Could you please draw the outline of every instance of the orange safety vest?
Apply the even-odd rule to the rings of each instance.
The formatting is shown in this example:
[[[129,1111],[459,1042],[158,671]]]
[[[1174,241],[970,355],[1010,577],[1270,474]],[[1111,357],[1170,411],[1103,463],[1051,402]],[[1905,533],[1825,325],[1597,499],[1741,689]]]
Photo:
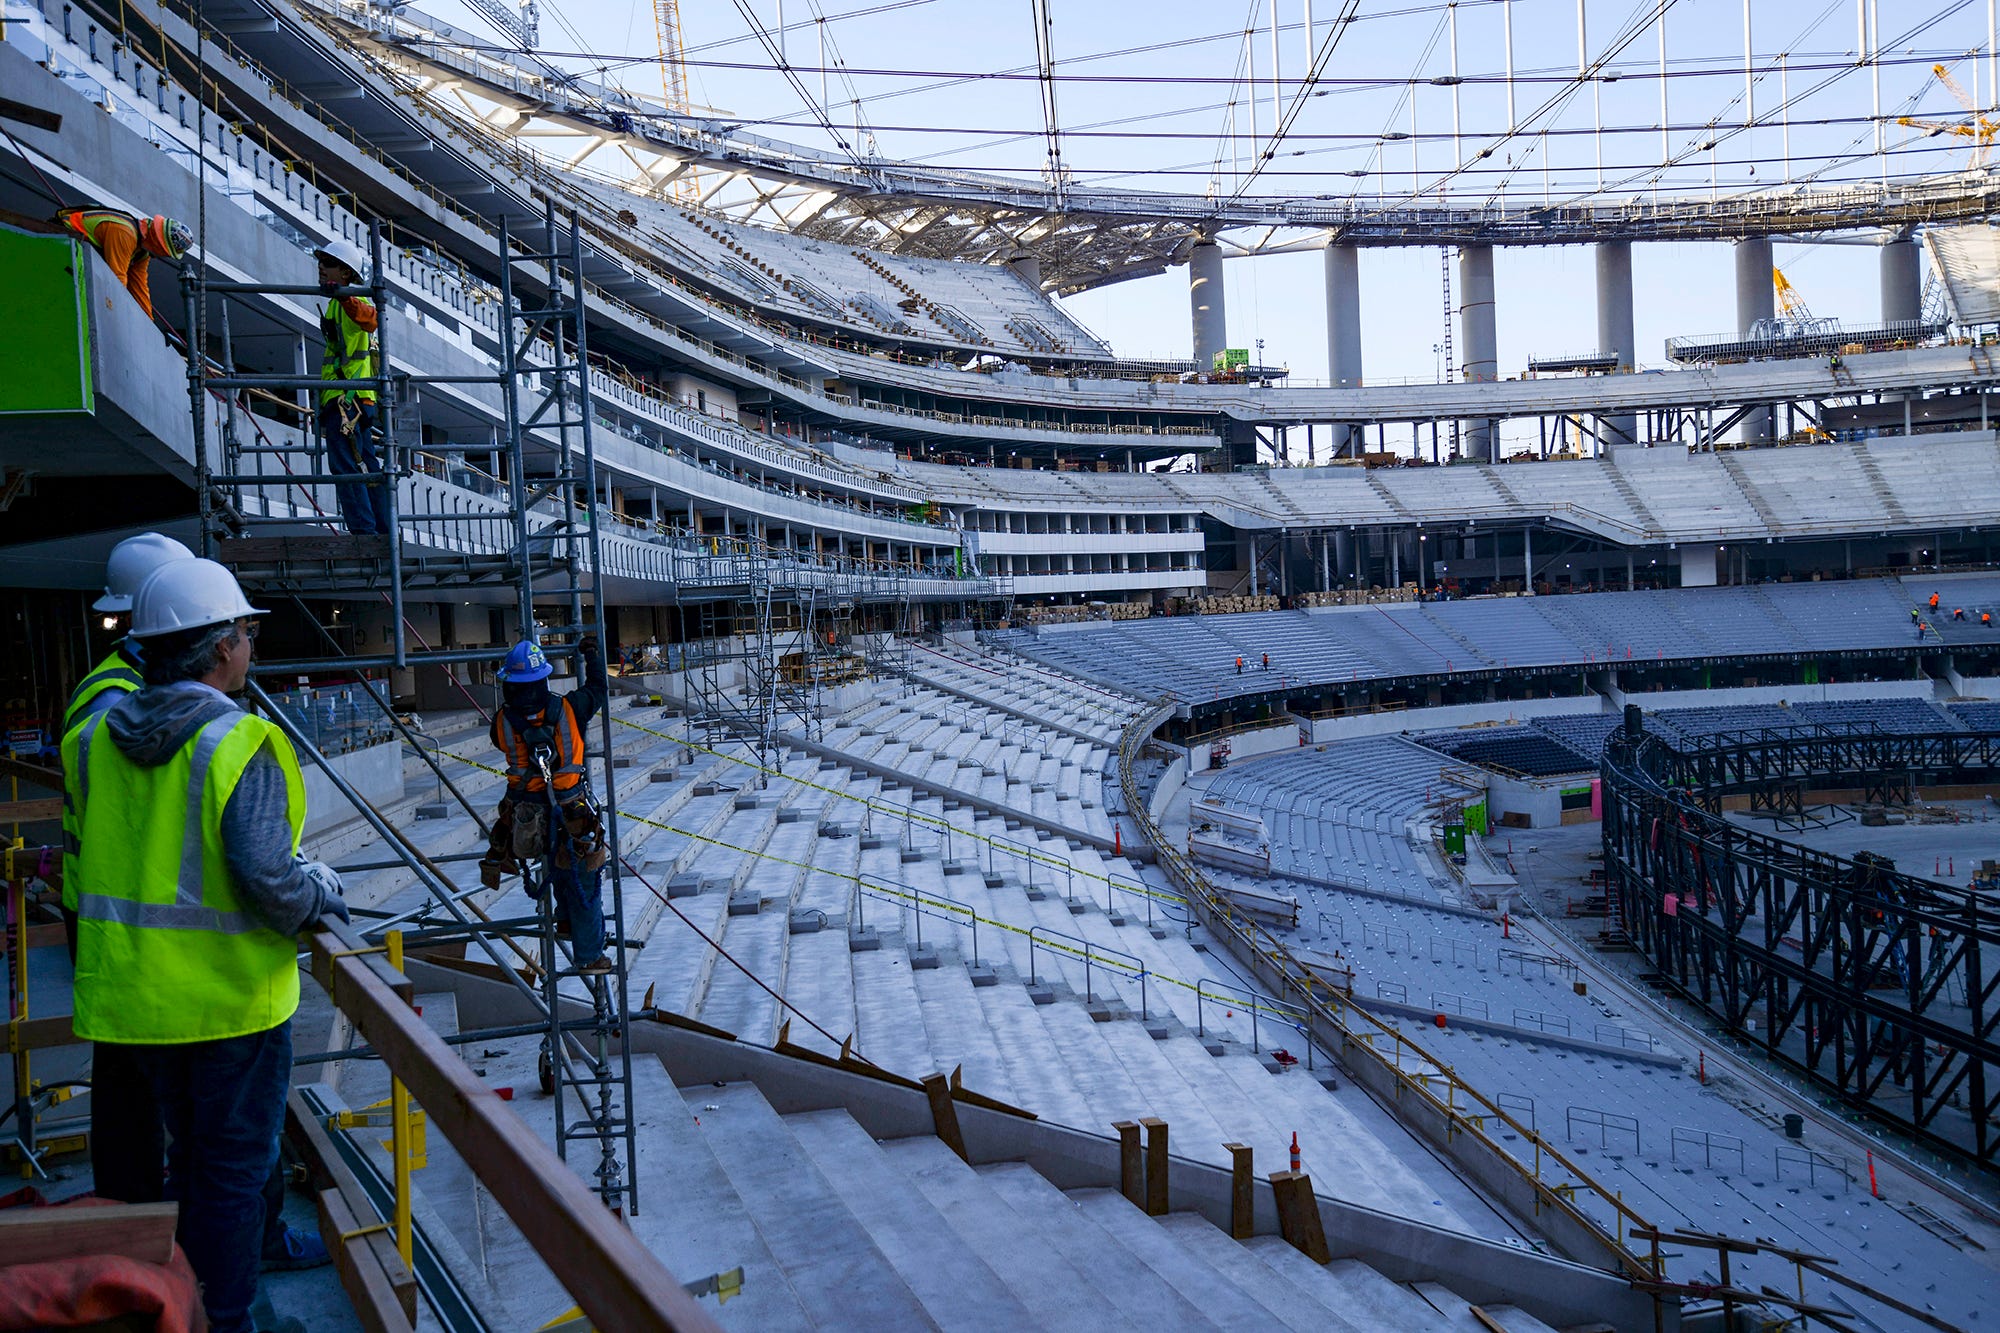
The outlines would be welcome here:
[[[98,229],[107,222],[115,222],[130,228],[137,234],[139,227],[139,219],[123,211],[111,209],[64,209],[58,215],[58,220],[72,231],[83,237],[94,246],[99,244],[97,234]]]
[[[557,764],[552,774],[557,792],[568,792],[582,782],[586,771],[583,734],[567,698],[554,703],[561,716],[551,727],[546,710],[531,731],[551,730],[553,734]],[[517,730],[509,712],[503,707],[494,721],[495,741],[507,759],[507,775],[510,788],[532,792],[544,791],[545,783],[533,759],[530,733]]]

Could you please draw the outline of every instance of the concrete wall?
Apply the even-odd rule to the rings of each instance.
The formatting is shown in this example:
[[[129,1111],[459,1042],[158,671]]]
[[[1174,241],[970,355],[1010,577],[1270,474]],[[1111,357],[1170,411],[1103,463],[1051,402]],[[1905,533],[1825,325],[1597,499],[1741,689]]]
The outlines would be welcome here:
[[[1491,772],[1488,777],[1488,804],[1491,826],[1498,830],[1503,817],[1511,814],[1526,816],[1530,829],[1552,828],[1567,823],[1589,822],[1589,807],[1570,812],[1567,820],[1561,805],[1562,790],[1589,786],[1594,777],[1587,773],[1551,778],[1515,778]]]
[[[404,792],[402,743],[391,741],[330,758],[330,766],[368,801],[378,806],[401,798]],[[319,766],[309,763],[303,764],[308,814],[305,832],[308,838],[359,816],[359,811],[339,792]]]
[[[1552,715],[1607,712],[1604,700],[1594,695],[1586,697],[1501,701],[1316,719],[1312,724],[1312,743],[1492,723],[1505,723]]]
[[[1226,737],[1230,751],[1228,762],[1231,766],[1256,757],[1298,748],[1301,744],[1299,728],[1295,722],[1288,720],[1282,723]],[[1189,771],[1199,772],[1209,768],[1214,742],[1204,742],[1189,748]]]
[[[1918,680],[1838,682],[1819,684],[1796,684],[1628,694],[1613,688],[1609,689],[1614,707],[1621,708],[1627,702],[1638,704],[1647,712],[1672,708],[1815,702],[1909,697],[1929,700],[1934,697],[1935,684],[1928,679]]]

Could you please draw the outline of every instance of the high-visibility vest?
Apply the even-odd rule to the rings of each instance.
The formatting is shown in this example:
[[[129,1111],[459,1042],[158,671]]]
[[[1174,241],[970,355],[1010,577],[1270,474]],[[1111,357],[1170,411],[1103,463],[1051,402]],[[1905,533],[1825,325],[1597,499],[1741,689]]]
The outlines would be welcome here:
[[[65,740],[85,717],[103,712],[125,694],[138,690],[144,685],[141,673],[121,651],[115,650],[96,666],[75,688],[65,712],[62,729]],[[66,790],[61,822],[64,846],[62,867],[61,902],[64,909],[74,913],[76,905],[75,887],[78,871],[76,854],[79,843],[79,832],[67,793],[69,781],[66,777]]]
[[[555,765],[551,774],[557,792],[568,792],[582,781],[586,772],[583,733],[568,699],[562,697],[552,701],[550,706],[559,716],[550,719],[548,708],[534,725],[537,729],[546,728],[553,733]],[[509,711],[502,707],[494,722],[495,739],[507,760],[507,775],[510,788],[535,792],[545,790],[544,781],[533,760],[530,740],[515,724]]]
[[[360,327],[347,312],[340,299],[329,299],[322,313],[323,356],[321,378],[325,380],[354,380],[373,378],[376,373],[373,332]],[[377,400],[373,388],[320,391],[319,400],[322,405],[344,398],[369,403]]]
[[[130,214],[114,209],[64,209],[58,215],[58,220],[72,231],[82,236],[94,246],[99,246],[98,230],[107,223],[116,223],[130,228],[136,233],[139,229],[139,219]]]
[[[78,948],[74,987],[74,1030],[81,1039],[130,1044],[173,1044],[215,1040],[267,1031],[292,1017],[300,1001],[296,941],[261,924],[241,900],[227,864],[220,826],[225,807],[251,760],[267,747],[285,775],[291,852],[296,855],[307,812],[304,784],[293,747],[274,724],[246,713],[232,711],[202,726],[167,764],[149,768],[130,761],[102,731],[103,712],[90,716],[64,742],[65,771],[76,775],[71,793],[82,838],[77,884]]]

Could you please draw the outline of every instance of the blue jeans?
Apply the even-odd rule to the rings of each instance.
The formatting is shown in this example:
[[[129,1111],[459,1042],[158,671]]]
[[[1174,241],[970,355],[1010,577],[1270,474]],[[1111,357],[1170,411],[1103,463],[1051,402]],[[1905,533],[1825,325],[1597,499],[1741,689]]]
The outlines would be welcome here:
[[[555,913],[557,922],[569,926],[574,961],[578,967],[597,959],[603,953],[605,929],[601,900],[600,870],[587,870],[579,863],[573,862],[568,868],[550,868],[550,882],[555,891]]]
[[[212,1333],[252,1333],[250,1308],[256,1292],[266,1217],[266,1189],[276,1163],[293,1058],[290,1020],[264,1032],[210,1042],[119,1048],[150,1084],[169,1133],[167,1196],[181,1204],[177,1236],[200,1283]]]
[[[343,427],[339,403],[324,404],[320,409],[321,432],[327,448],[327,472],[338,475],[379,474],[382,469],[373,442],[376,413],[373,403],[356,403],[361,413],[351,432]],[[369,484],[342,481],[335,486],[340,514],[348,533],[355,535],[388,535],[391,529],[389,483]]]

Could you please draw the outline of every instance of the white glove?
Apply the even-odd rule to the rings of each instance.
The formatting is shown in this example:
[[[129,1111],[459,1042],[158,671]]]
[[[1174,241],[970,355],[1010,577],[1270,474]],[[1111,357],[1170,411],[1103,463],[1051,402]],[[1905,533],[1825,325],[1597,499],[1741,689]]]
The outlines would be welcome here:
[[[349,913],[343,897],[343,886],[339,874],[330,866],[320,861],[301,861],[301,870],[318,891],[318,900],[313,918],[336,917],[344,923],[349,922]]]

